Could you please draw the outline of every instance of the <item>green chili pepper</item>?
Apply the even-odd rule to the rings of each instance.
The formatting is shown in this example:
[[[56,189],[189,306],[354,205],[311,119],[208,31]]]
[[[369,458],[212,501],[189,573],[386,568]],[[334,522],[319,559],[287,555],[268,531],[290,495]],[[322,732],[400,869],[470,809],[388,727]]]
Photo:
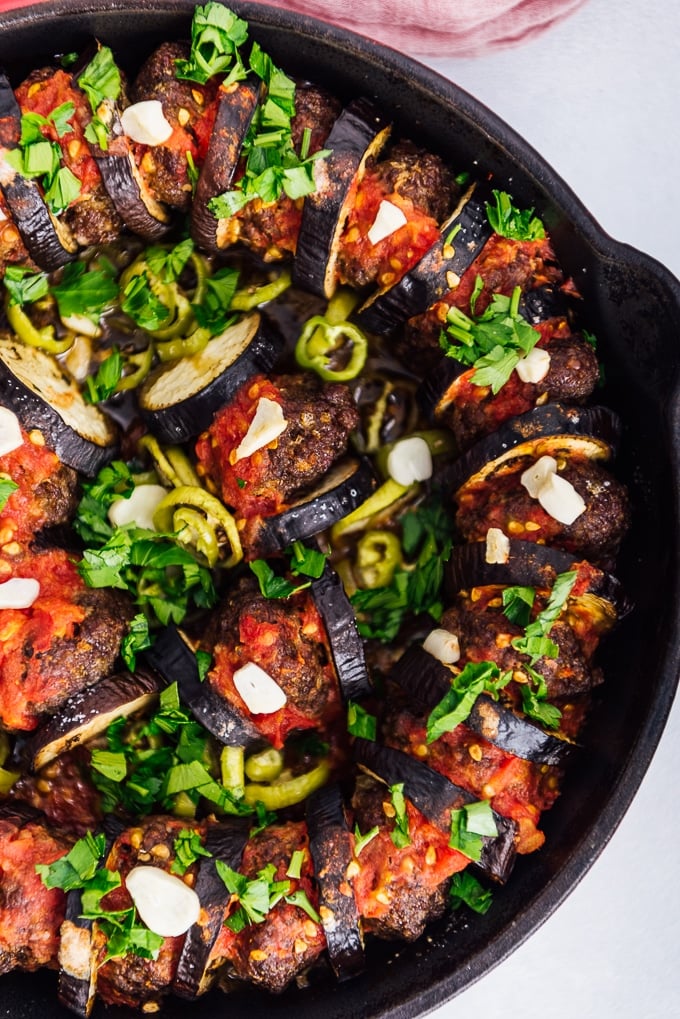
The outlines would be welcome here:
[[[402,551],[400,542],[396,535],[391,532],[382,530],[368,530],[358,542],[356,564],[359,583],[362,587],[370,589],[389,586],[396,570],[402,563]]]
[[[161,480],[174,488],[184,485],[201,488],[201,483],[186,453],[181,448],[173,446],[162,448],[157,439],[149,433],[139,439],[137,444],[139,450],[146,450],[153,461],[154,467]]]
[[[178,539],[182,544],[194,546],[196,550],[206,561],[211,568],[216,565],[219,557],[219,546],[215,530],[201,512],[190,507],[182,506],[174,511],[172,521],[174,531],[178,532]],[[184,537],[188,532],[188,540]]]
[[[366,361],[368,350],[367,338],[357,327],[347,322],[330,324],[324,316],[314,316],[307,321],[296,344],[295,355],[296,361],[301,367],[313,370],[325,381],[343,382],[355,378],[362,370]],[[344,368],[332,368],[333,356],[349,344],[351,346],[350,357]]]
[[[229,305],[230,310],[241,311],[249,311],[262,304],[270,301],[278,297],[290,287],[292,282],[290,272],[284,271],[275,280],[258,287],[249,287],[236,291]]]
[[[210,331],[204,327],[197,326],[192,332],[185,336],[180,336],[164,341],[157,341],[155,347],[159,360],[164,363],[177,360],[199,353],[207,346],[211,336]]]
[[[251,755],[245,762],[245,775],[253,782],[271,782],[278,778],[283,770],[283,756],[276,748],[271,747]]]
[[[310,771],[296,777],[267,785],[263,784],[246,783],[244,796],[245,802],[254,806],[260,801],[267,810],[276,811],[301,802],[327,782],[330,774],[330,768],[327,760],[322,760],[317,766]]]
[[[234,567],[243,557],[241,542],[234,518],[217,498],[200,487],[188,485],[180,485],[167,494],[157,506],[153,519],[154,525],[160,532],[169,532],[175,530],[174,522],[177,509],[181,507],[193,507],[205,514],[207,526],[215,529],[219,527],[224,533],[231,549],[231,555],[225,563],[226,568]]]
[[[116,384],[115,391],[118,392],[136,389],[146,377],[151,369],[153,361],[154,349],[153,344],[149,343],[143,351],[134,353],[124,356],[124,373]],[[125,368],[131,365],[135,366],[134,370],[129,372],[125,372]]]
[[[16,781],[21,777],[20,773],[11,771],[4,768],[0,767],[0,794],[5,795],[8,793]]]
[[[36,327],[30,318],[20,305],[6,302],[5,307],[6,314],[9,324],[21,341],[28,346],[42,350],[55,355],[64,353],[73,345],[73,335],[69,335],[61,340],[56,339],[54,326],[50,325],[40,328]]]
[[[244,772],[244,748],[240,746],[224,746],[220,753],[220,768],[222,785],[239,798],[243,795],[245,781]]]
[[[386,509],[411,490],[415,491],[417,486],[405,486],[400,484],[392,479],[388,479],[359,506],[332,526],[331,537],[333,541],[342,535],[363,529],[374,516]]]

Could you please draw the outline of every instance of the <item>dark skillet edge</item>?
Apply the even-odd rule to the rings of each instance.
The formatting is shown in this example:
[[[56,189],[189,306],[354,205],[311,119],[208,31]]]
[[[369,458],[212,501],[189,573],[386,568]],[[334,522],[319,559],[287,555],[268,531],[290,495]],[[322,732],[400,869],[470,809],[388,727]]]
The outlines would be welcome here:
[[[512,901],[528,888],[527,899],[510,912],[503,926],[493,926],[494,909],[486,917],[469,919],[472,947],[463,958],[447,932],[456,928],[456,919],[435,927],[432,945],[370,945],[368,974],[338,989],[327,981],[300,994],[293,991],[276,1000],[256,992],[232,994],[232,1015],[244,1016],[261,1006],[274,1016],[313,1019],[322,1012],[327,1019],[344,1019],[359,1012],[368,1019],[405,1019],[426,1014],[484,975],[505,958],[549,917],[592,865],[613,834],[631,802],[648,767],[670,711],[680,668],[680,544],[677,540],[662,566],[667,586],[657,630],[651,671],[656,680],[640,711],[641,722],[627,746],[610,750],[619,763],[611,775],[600,760],[592,733],[588,751],[612,780],[597,806],[586,804],[587,823],[576,842],[559,844],[560,821],[555,810],[546,816],[548,848],[521,862],[506,890]],[[519,185],[522,198],[544,195],[550,210],[548,224],[562,258],[561,244],[586,248],[597,266],[598,281],[593,279],[588,296],[592,302],[599,279],[639,273],[662,300],[657,334],[663,332],[669,350],[671,334],[680,335],[680,283],[657,260],[607,236],[570,189],[515,132],[466,93],[417,62],[343,30],[322,25],[309,18],[236,1],[231,5],[255,26],[288,31],[306,31],[338,53],[349,53],[366,61],[372,72],[401,84],[413,73],[420,79],[414,93],[430,93],[438,103],[456,103],[451,119],[462,117],[480,139],[493,138],[527,182]],[[650,408],[650,423],[642,424],[641,438],[651,435],[660,446],[661,470],[670,469],[668,504],[660,511],[674,537],[679,533],[680,451],[673,448],[673,435],[680,435],[680,392],[677,373],[663,377],[652,369],[636,395]],[[31,1019],[36,1014],[63,1019],[70,1015],[55,1003],[48,1013],[44,989],[52,986],[53,976],[40,974],[7,976],[0,984],[0,1001],[12,1019]],[[23,27],[37,27],[50,16],[77,16],[116,11],[117,3],[62,2],[3,13],[3,27],[9,34]],[[182,0],[165,3],[147,3],[125,8],[131,22],[135,10],[147,15],[167,13],[188,19],[193,5]],[[625,549],[625,570],[620,579],[641,574],[645,550],[657,551],[658,538],[645,536],[642,550]],[[224,1013],[221,997],[214,1011],[208,998],[201,1007],[201,1019]],[[131,1015],[125,1010],[100,1008],[94,1014],[116,1019]],[[178,1019],[186,1008],[182,1002],[170,1004],[164,1016]],[[665,410],[659,410],[651,398],[659,385]],[[571,785],[575,794],[582,778],[577,772]],[[399,952],[399,965],[390,965],[394,951]],[[631,476],[638,467],[633,450]],[[571,780],[568,775],[564,790],[567,798]],[[632,436],[624,434],[623,449]],[[640,515],[649,524],[647,512]]]

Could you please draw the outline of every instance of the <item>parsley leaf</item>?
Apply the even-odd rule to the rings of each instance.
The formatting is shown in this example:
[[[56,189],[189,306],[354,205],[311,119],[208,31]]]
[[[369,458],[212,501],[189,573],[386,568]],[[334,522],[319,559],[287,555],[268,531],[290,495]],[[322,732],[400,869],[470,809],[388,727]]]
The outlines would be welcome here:
[[[28,303],[33,303],[48,295],[49,287],[47,274],[43,272],[33,272],[25,266],[8,266],[4,278],[4,285],[9,294],[9,304],[22,306]]]
[[[166,325],[171,317],[171,311],[156,294],[152,287],[151,280],[147,272],[143,272],[131,278],[124,288],[121,303],[121,310],[127,315],[141,328],[148,331],[154,331]]]
[[[577,577],[577,571],[570,571],[558,575],[555,579],[547,605],[532,622],[527,625],[523,636],[513,638],[512,645],[515,649],[530,656],[532,666],[541,656],[556,657],[559,649],[548,637],[553,624],[561,613],[568,599]]]
[[[427,722],[427,743],[433,742],[446,733],[450,732],[467,719],[478,696],[484,692],[497,699],[498,693],[512,678],[512,672],[502,673],[495,663],[486,662],[468,662],[460,673],[453,677],[450,689],[430,713]]]
[[[215,863],[218,873],[230,894],[236,897],[239,904],[239,909],[225,921],[226,926],[237,932],[249,925],[263,922],[272,907],[290,892],[290,882],[273,882],[273,869],[271,865],[259,871],[255,879],[250,879],[229,867],[222,860],[216,860]]]
[[[189,867],[201,857],[209,858],[213,855],[203,847],[201,837],[195,832],[188,828],[180,831],[173,844],[175,855],[171,868],[171,872],[178,875],[183,875]]]
[[[358,614],[357,624],[361,636],[388,642],[394,639],[408,614],[427,613],[438,622],[443,610],[441,595],[445,563],[449,558],[452,542],[450,517],[440,501],[432,499],[403,515],[400,522],[402,529],[402,547],[411,562],[397,569],[389,585],[377,588],[357,590],[350,599]]]
[[[274,599],[289,597],[311,586],[311,580],[296,585],[286,578],[275,573],[271,566],[264,560],[254,560],[249,563],[250,568],[258,579],[261,593],[264,597]],[[317,580],[323,572],[327,557],[324,553],[306,546],[300,541],[295,541],[286,553],[290,558],[290,571],[295,576],[303,575]]]
[[[192,309],[198,325],[209,330],[212,336],[220,334],[236,319],[235,314],[229,310],[231,302],[237,289],[239,278],[239,271],[226,266],[219,269],[205,281],[205,291],[200,304],[192,304]]]
[[[487,218],[494,231],[504,237],[521,241],[544,239],[546,235],[542,221],[537,217],[533,216],[533,209],[521,210],[514,205],[511,197],[506,191],[492,190],[495,204],[486,203]]]
[[[522,357],[530,353],[540,339],[540,332],[532,327],[519,313],[520,288],[516,286],[511,297],[495,294],[490,304],[481,315],[472,318],[455,306],[449,310],[445,327],[440,336],[440,345],[447,356],[459,360],[462,364],[476,367],[471,380],[476,385],[490,387],[494,396],[505,385]],[[479,290],[472,295],[475,300]]]
[[[36,864],[35,870],[40,876],[44,885],[49,889],[59,888],[66,892],[81,887],[94,876],[101,858],[105,850],[105,836],[101,834],[94,836],[88,832],[83,838],[79,839],[66,855],[50,864]]]
[[[246,72],[238,49],[248,40],[248,27],[246,22],[235,15],[231,10],[219,3],[209,3],[202,7],[197,5],[194,13],[191,31],[191,47],[189,59],[180,59],[176,61],[176,77],[204,84],[215,74],[227,74],[227,83],[246,78]]]
[[[468,804],[460,808],[451,811],[451,831],[449,845],[474,861],[479,861],[484,847],[483,836],[490,837],[495,837],[498,833],[492,810],[489,801],[484,800]]]
[[[390,837],[396,848],[403,848],[407,846],[411,843],[409,828],[409,823],[404,794],[404,783],[398,783],[389,787],[391,804],[395,812],[394,820],[395,826],[391,832]]]
[[[144,257],[152,273],[159,278],[162,282],[167,284],[176,282],[180,277],[194,250],[194,244],[192,238],[187,238],[170,249],[160,245],[147,247],[144,253]]]
[[[377,733],[377,721],[376,716],[366,711],[362,706],[355,702],[349,701],[347,707],[347,730],[351,735],[373,741],[375,741]]]
[[[357,824],[355,824],[354,835],[354,856],[358,857],[365,846],[379,834],[379,827],[375,826],[362,835]]]
[[[0,476],[0,512],[4,509],[11,494],[19,488],[19,485],[8,477]]]
[[[466,905],[479,914],[486,914],[492,903],[492,892],[484,888],[481,883],[467,870],[453,874],[449,892],[449,900],[451,909],[456,910],[462,905]]]
[[[95,404],[106,400],[114,394],[117,386],[123,374],[124,362],[120,351],[114,347],[111,352],[101,363],[93,376],[87,376],[82,394],[87,403]]]
[[[141,612],[136,614],[130,622],[128,628],[128,632],[121,642],[121,655],[130,672],[134,672],[136,665],[136,657],[138,653],[151,647],[152,641],[149,629],[149,622],[146,616]]]
[[[503,589],[502,596],[504,615],[512,622],[525,628],[529,622],[531,611],[535,598],[535,591],[532,587],[511,586]]]
[[[110,263],[102,262],[100,268],[92,268],[82,261],[76,261],[66,265],[63,270],[61,280],[50,288],[57,302],[60,315],[65,318],[74,315],[83,315],[96,324],[106,308],[112,305],[118,295],[118,287],[115,280],[116,270]]]
[[[104,99],[117,100],[121,91],[121,79],[120,72],[114,60],[112,50],[106,46],[101,46],[93,58],[83,71],[78,78],[78,85],[86,93],[93,114],[96,115],[99,107]]]

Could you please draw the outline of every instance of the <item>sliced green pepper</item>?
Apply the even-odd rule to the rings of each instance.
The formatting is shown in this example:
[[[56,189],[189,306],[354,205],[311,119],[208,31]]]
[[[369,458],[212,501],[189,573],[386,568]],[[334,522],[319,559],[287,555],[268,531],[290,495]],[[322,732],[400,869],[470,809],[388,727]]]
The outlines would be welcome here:
[[[383,530],[368,530],[358,542],[356,563],[358,578],[361,587],[371,589],[389,586],[396,570],[402,564],[402,548],[399,540],[394,533]]]
[[[325,381],[343,382],[355,378],[362,370],[366,361],[368,350],[367,338],[357,327],[345,321],[337,324],[330,324],[324,316],[313,316],[306,323],[296,345],[295,354],[296,361],[301,367],[313,370]],[[332,368],[334,356],[348,345],[351,345],[350,357],[344,368]]]
[[[210,330],[204,327],[197,326],[187,336],[177,336],[168,340],[156,342],[155,349],[160,361],[164,363],[177,360],[199,353],[207,346],[211,336]],[[153,336],[159,335],[156,331]]]
[[[245,783],[244,770],[244,748],[240,746],[224,746],[220,753],[220,768],[222,785],[226,788],[237,798],[242,798]]]
[[[260,801],[267,810],[276,811],[293,805],[302,801],[327,782],[330,774],[330,768],[327,760],[322,760],[314,769],[299,776],[267,785],[263,784],[251,783],[246,783],[244,799],[246,803],[254,806]]]
[[[206,524],[214,530],[218,527],[222,529],[231,549],[231,555],[225,563],[226,568],[234,567],[243,557],[241,542],[234,518],[217,498],[201,488],[190,485],[180,485],[167,494],[157,506],[153,519],[154,525],[160,532],[169,532],[178,529],[175,525],[175,514],[180,507],[193,507],[205,514]],[[183,526],[182,521],[177,521]]]
[[[415,490],[416,486],[405,486],[400,484],[392,479],[388,479],[378,488],[359,506],[332,526],[331,537],[333,541],[341,535],[363,529],[372,517],[386,509],[411,490]]]
[[[230,310],[246,312],[262,304],[277,298],[291,286],[291,274],[285,270],[274,280],[266,284],[256,287],[249,287],[236,291],[229,305]]]
[[[40,349],[48,353],[58,355],[66,352],[73,345],[73,335],[68,335],[62,340],[56,339],[54,326],[50,325],[40,328],[36,327],[30,318],[19,304],[10,304],[8,300],[5,305],[6,316],[9,324],[20,340],[28,346]]]
[[[270,747],[252,755],[245,762],[245,775],[253,782],[271,782],[278,778],[283,770],[283,755],[273,747]]]
[[[136,389],[146,377],[151,369],[154,353],[154,345],[150,343],[143,351],[125,355],[124,360],[124,373],[116,384],[115,391],[118,392]],[[131,364],[134,370],[130,371],[125,370]]]

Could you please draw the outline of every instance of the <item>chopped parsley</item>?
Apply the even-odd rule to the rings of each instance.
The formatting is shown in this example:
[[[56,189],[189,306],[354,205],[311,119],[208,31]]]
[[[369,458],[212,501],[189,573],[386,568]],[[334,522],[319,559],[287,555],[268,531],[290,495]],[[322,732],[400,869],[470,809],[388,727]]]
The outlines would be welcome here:
[[[78,569],[88,586],[95,588],[114,588],[131,592],[136,604],[150,620],[157,619],[163,626],[170,622],[180,624],[191,607],[208,608],[215,603],[216,593],[211,572],[184,546],[177,542],[175,534],[157,532],[130,525],[114,528],[106,516],[111,503],[118,498],[131,495],[135,481],[128,466],[120,461],[114,461],[99,472],[94,481],[83,484],[84,493],[74,519],[74,528],[86,544]]]
[[[121,92],[121,77],[110,47],[101,46],[93,58],[78,78],[78,85],[87,95],[92,113],[92,117],[84,132],[87,141],[98,146],[105,152],[108,148],[108,142],[110,130],[109,121],[101,116],[101,104],[107,99],[113,101],[117,100]]]
[[[486,203],[487,218],[493,230],[501,236],[519,241],[544,239],[546,235],[542,221],[533,215],[534,209],[521,210],[513,204],[512,198],[507,192],[493,190],[494,203]]]
[[[171,873],[182,876],[190,866],[201,858],[209,858],[213,855],[203,847],[201,837],[194,831],[188,828],[180,831],[173,844],[175,858],[171,866]]]
[[[427,721],[427,743],[433,742],[446,733],[450,732],[467,719],[478,696],[485,692],[497,700],[499,691],[512,679],[512,672],[502,673],[494,662],[468,662],[459,674],[453,677],[450,688],[439,703],[431,712]]]
[[[215,74],[227,74],[226,83],[245,78],[246,72],[240,54],[240,47],[246,43],[248,36],[248,25],[227,7],[219,3],[209,3],[204,6],[197,6],[194,13],[191,30],[191,46],[189,58],[176,60],[176,77],[182,79],[204,84]]]
[[[257,877],[250,879],[229,867],[223,861],[215,860],[216,868],[227,889],[238,903],[238,908],[225,922],[226,926],[237,933],[249,925],[261,923],[265,920],[269,912],[282,900],[303,910],[315,923],[320,923],[320,917],[311,904],[304,889],[291,890],[290,880],[275,881],[276,868],[271,863],[257,872]],[[294,877],[290,870],[298,871],[298,862],[293,862],[297,854],[294,853],[287,872],[289,877]],[[301,856],[299,862],[301,866],[302,860]]]
[[[79,195],[81,183],[69,168],[61,165],[62,153],[59,144],[46,138],[43,129],[54,130],[59,139],[74,131],[71,120],[75,112],[75,103],[67,102],[57,107],[46,116],[31,112],[21,115],[21,134],[18,147],[6,153],[6,160],[11,167],[28,179],[38,179],[44,191],[44,198],[53,214],[58,215]]]
[[[192,238],[186,238],[170,249],[164,246],[158,245],[147,247],[144,252],[144,258],[153,274],[165,284],[177,282],[188,263],[194,250],[194,244]]]
[[[449,310],[446,324],[440,335],[440,344],[446,355],[475,368],[471,381],[476,385],[490,387],[493,394],[497,394],[509,379],[521,358],[530,353],[540,339],[540,332],[535,329],[519,314],[520,288],[516,286],[511,297],[495,294],[490,304],[480,316],[471,317],[455,306]],[[472,307],[478,295],[477,290],[473,295]]]
[[[3,281],[9,296],[9,304],[22,306],[29,303],[33,303],[47,296],[49,292],[49,286],[47,274],[43,272],[34,272],[23,266],[8,266]]]
[[[411,843],[409,828],[409,823],[404,794],[404,783],[400,783],[389,786],[389,790],[391,804],[394,810],[394,827],[390,834],[390,838],[397,849],[404,848]]]
[[[104,834],[94,836],[88,832],[86,836],[78,840],[66,856],[49,865],[36,864],[36,870],[47,888],[59,888],[66,892],[79,889],[81,893],[82,918],[95,920],[107,939],[107,950],[103,961],[132,954],[149,959],[156,959],[164,939],[138,923],[135,907],[124,910],[108,911],[102,908],[101,901],[110,892],[121,885],[120,873],[99,865],[107,847]]]
[[[354,835],[354,856],[358,858],[363,849],[379,834],[379,827],[375,826],[362,835],[357,824],[355,824]]]
[[[375,741],[377,733],[377,721],[376,716],[368,712],[359,704],[349,700],[347,707],[347,729],[350,735],[373,741]]]
[[[102,809],[108,813],[122,810],[135,816],[144,816],[154,812],[173,812],[177,796],[183,793],[183,798],[197,807],[202,797],[224,814],[250,815],[254,810],[238,799],[213,776],[215,767],[211,736],[180,704],[177,687],[174,683],[161,692],[159,705],[143,725],[120,718],[111,723],[106,731],[106,748],[92,748],[91,755],[92,779],[102,798]]]
[[[259,559],[249,563],[250,569],[258,579],[261,594],[265,597],[271,599],[278,599],[287,598],[311,586],[311,579],[318,579],[323,572],[327,558],[325,554],[317,550],[308,547],[298,540],[285,551],[289,558],[290,572],[295,577],[303,576],[311,578],[298,584],[292,582],[285,577],[276,573],[266,560]]]
[[[402,547],[409,562],[396,570],[389,585],[377,588],[357,590],[351,597],[351,601],[358,614],[357,624],[361,636],[388,642],[395,638],[408,614],[428,613],[437,622],[443,610],[441,595],[445,563],[449,558],[452,542],[450,517],[439,500],[430,499],[417,508],[404,514],[400,522],[402,530]]]
[[[192,304],[192,309],[198,325],[209,330],[212,335],[217,335],[221,333],[236,320],[236,314],[230,311],[230,306],[239,282],[239,270],[225,266],[220,268],[205,280],[204,292],[201,302]]]
[[[95,374],[86,377],[83,392],[83,397],[87,403],[94,404],[107,400],[114,394],[123,375],[124,365],[124,360],[118,348],[114,347],[109,354],[100,364]]]
[[[449,891],[449,903],[452,910],[456,910],[462,905],[466,905],[471,909],[481,915],[486,913],[492,904],[492,892],[484,887],[467,869],[453,875]]]
[[[101,259],[98,267],[93,267],[82,261],[71,262],[64,267],[60,281],[52,285],[50,289],[57,302],[60,315],[65,318],[75,315],[84,316],[97,324],[104,310],[113,305],[118,295],[118,286],[115,279],[117,271],[114,265],[105,259]]]
[[[122,658],[130,671],[134,672],[136,665],[136,657],[139,652],[146,650],[152,646],[152,640],[149,628],[149,622],[146,616],[140,612],[135,615],[129,624],[127,635],[122,639],[120,651]]]
[[[19,485],[8,477],[4,476],[0,476],[0,512],[4,509],[11,494],[19,488]]]
[[[476,862],[480,860],[484,846],[483,837],[495,837],[498,833],[491,806],[489,801],[483,800],[468,804],[460,808],[451,811],[451,830],[449,846]]]
[[[167,325],[172,315],[170,308],[160,299],[154,291],[151,278],[146,270],[131,278],[124,287],[120,306],[122,311],[131,318],[136,325],[145,330],[151,332]]]

